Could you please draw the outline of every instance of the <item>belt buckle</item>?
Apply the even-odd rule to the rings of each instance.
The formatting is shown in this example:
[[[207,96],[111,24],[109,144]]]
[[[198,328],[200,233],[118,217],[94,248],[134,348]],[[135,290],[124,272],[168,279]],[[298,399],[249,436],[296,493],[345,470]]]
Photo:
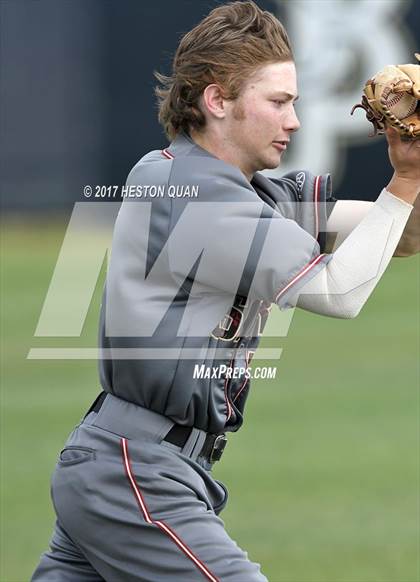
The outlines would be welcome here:
[[[220,460],[224,450],[227,442],[227,438],[224,433],[216,436],[216,437],[213,443],[212,448],[210,452],[209,458],[210,464]]]

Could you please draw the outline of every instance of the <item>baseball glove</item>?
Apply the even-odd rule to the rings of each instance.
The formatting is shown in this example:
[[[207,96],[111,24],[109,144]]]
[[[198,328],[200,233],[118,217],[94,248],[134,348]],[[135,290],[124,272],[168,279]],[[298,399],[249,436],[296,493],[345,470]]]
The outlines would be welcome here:
[[[366,82],[361,103],[355,105],[352,109],[351,114],[359,107],[365,110],[367,119],[373,124],[375,132],[371,135],[383,134],[387,126],[392,126],[406,139],[415,139],[420,137],[420,64],[406,64],[404,65],[391,65],[387,66]],[[416,58],[420,61],[420,53],[415,53]]]

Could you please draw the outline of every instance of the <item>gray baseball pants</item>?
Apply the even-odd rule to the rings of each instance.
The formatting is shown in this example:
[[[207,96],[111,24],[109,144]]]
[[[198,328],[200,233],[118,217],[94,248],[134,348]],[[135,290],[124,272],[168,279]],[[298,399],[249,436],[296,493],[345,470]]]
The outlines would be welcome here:
[[[71,434],[59,458],[52,480],[52,498],[58,519],[48,552],[44,552],[31,582],[53,581],[60,582],[108,581],[183,582],[204,580],[226,582],[267,582],[258,564],[251,562],[246,555],[228,535],[218,514],[226,503],[227,493],[222,484],[194,460],[206,434],[194,428],[183,449],[162,440],[174,424],[169,419],[108,394],[99,412],[90,412]]]

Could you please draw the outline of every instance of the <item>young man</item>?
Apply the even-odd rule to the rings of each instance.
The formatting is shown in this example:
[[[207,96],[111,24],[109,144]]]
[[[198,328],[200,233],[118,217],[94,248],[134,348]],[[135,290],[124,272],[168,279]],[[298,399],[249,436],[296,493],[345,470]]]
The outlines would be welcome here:
[[[213,463],[221,458],[226,441],[225,433],[241,427],[250,379],[234,371],[247,369],[273,302],[283,309],[294,305],[333,317],[354,317],[360,310],[383,273],[400,240],[420,187],[420,142],[402,143],[397,135],[388,132],[390,160],[395,170],[394,177],[361,221],[333,254],[322,254],[326,244],[322,237],[327,217],[325,202],[330,198],[330,178],[297,171],[274,183],[258,173],[260,169],[277,167],[299,123],[293,107],[297,96],[295,67],[288,38],[280,22],[249,1],[220,6],[182,39],[175,58],[172,78],[160,78],[160,119],[173,143],[165,150],[148,153],[133,169],[126,184],[141,190],[142,196],[124,201],[117,219],[100,323],[102,355],[100,374],[103,391],[61,451],[51,488],[58,519],[50,548],[43,556],[32,580],[186,581],[203,579],[242,582],[266,581],[258,566],[229,537],[218,515],[226,503],[226,489],[210,474]],[[212,373],[196,377],[196,366],[212,369]],[[412,240],[410,236],[403,242],[405,255]],[[147,198],[144,191],[162,193]]]

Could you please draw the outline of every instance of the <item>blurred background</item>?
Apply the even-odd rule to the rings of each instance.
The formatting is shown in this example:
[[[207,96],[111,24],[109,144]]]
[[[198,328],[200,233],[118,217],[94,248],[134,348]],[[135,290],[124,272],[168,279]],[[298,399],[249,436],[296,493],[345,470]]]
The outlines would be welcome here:
[[[157,119],[153,70],[168,73],[179,38],[220,2],[212,0],[0,0],[0,145],[2,218],[1,237],[1,487],[1,582],[27,581],[49,539],[54,517],[49,496],[49,480],[57,455],[73,425],[79,420],[99,390],[95,360],[27,359],[32,347],[95,347],[99,303],[106,265],[104,261],[80,337],[34,337],[37,324],[75,203],[83,201],[83,185],[122,185],[130,168],[145,152],[168,145]],[[244,428],[232,438],[215,476],[225,482],[230,491],[230,503],[222,516],[232,537],[258,562],[271,582],[417,582],[419,578],[419,258],[395,259],[362,314],[355,321],[337,321],[301,312],[295,314],[287,338],[266,338],[264,345],[284,348],[275,380],[254,381]],[[294,46],[301,98],[296,106],[302,125],[282,166],[270,175],[280,175],[295,167],[331,173],[337,198],[374,200],[391,175],[384,138],[368,138],[371,128],[360,109],[350,118],[351,107],[359,101],[364,81],[386,63],[413,62],[413,53],[420,48],[420,2],[406,0],[260,1],[256,3],[277,15],[285,24]],[[85,231],[82,236],[95,245],[95,232]]]

